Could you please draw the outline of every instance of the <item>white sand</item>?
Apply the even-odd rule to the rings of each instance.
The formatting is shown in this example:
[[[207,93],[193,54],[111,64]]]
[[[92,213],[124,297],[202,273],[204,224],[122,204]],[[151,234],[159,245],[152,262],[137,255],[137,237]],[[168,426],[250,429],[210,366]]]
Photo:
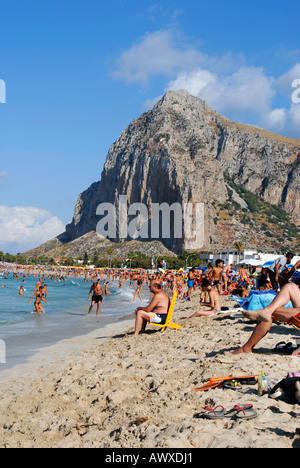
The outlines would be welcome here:
[[[198,310],[199,297],[195,297],[191,303],[178,302],[173,320],[183,325],[181,330],[168,330],[162,333],[152,326],[148,333],[137,338],[132,337],[133,321],[127,334],[120,333],[120,328],[128,327],[129,323],[122,322],[106,331],[102,329],[87,336],[61,342],[56,346],[42,350],[39,354],[40,367],[36,367],[36,357],[26,366],[14,370],[14,377],[7,374],[1,386],[0,415],[0,447],[77,447],[134,448],[261,447],[300,447],[300,435],[299,428],[300,406],[270,399],[268,395],[258,396],[256,387],[243,386],[241,391],[213,389],[205,393],[186,393],[186,391],[205,383],[211,378],[228,375],[237,376],[259,374],[262,369],[267,377],[286,378],[287,372],[300,371],[300,358],[273,354],[272,350],[279,341],[291,341],[297,336],[297,331],[288,326],[274,326],[272,333],[265,338],[254,354],[233,356],[230,352],[244,343],[255,326],[243,318],[233,318],[229,315],[222,315],[211,318],[197,318],[182,322],[181,317],[190,315],[193,310]],[[210,421],[195,417],[208,405],[212,407],[221,404],[228,410],[237,404],[242,405],[252,403],[259,416],[251,421],[230,420]],[[110,339],[104,339],[106,332],[110,335]]]

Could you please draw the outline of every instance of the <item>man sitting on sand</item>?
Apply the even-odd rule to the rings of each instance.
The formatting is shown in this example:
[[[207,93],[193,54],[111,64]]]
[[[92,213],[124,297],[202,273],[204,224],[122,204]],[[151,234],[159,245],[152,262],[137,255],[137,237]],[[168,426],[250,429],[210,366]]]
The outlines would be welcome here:
[[[267,308],[256,311],[247,311],[243,312],[244,316],[251,320],[256,320],[260,321],[253,333],[249,341],[241,348],[234,352],[234,354],[248,353],[252,353],[254,348],[269,332],[274,321],[277,321],[287,323],[294,317],[300,313],[300,272],[296,271],[293,276],[291,283],[286,284],[278,294],[274,300]],[[293,309],[285,308],[285,306],[291,301],[293,305]]]
[[[134,336],[138,336],[140,332],[145,332],[147,323],[165,324],[170,305],[170,301],[168,296],[162,289],[162,285],[158,282],[156,280],[152,280],[149,287],[150,291],[153,295],[152,300],[149,306],[145,307],[140,307],[136,309],[136,319]]]
[[[187,318],[188,319],[196,317],[211,316],[215,315],[220,313],[221,307],[220,295],[218,291],[212,287],[209,280],[205,278],[205,279],[202,280],[202,290],[208,292],[210,300],[210,303],[201,302],[201,306],[206,306],[210,307],[210,311],[200,311]]]

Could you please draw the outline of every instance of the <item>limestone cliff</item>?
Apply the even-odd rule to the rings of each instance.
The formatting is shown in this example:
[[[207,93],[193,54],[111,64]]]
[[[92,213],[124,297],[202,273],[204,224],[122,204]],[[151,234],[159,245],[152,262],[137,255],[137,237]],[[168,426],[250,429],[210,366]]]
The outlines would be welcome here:
[[[237,124],[217,113],[204,101],[191,95],[185,90],[168,92],[151,110],[132,122],[112,146],[109,151],[101,179],[79,196],[72,223],[67,226],[63,239],[68,242],[96,229],[100,217],[96,215],[97,205],[106,202],[117,205],[119,195],[127,195],[129,204],[140,202],[148,206],[152,203],[205,203],[205,242],[202,249],[217,247],[231,247],[235,241],[240,240],[257,247],[284,245],[300,246],[300,240],[296,226],[300,224],[300,141],[279,136],[249,125]],[[177,239],[161,239],[168,248],[178,251],[184,249],[184,242]],[[262,202],[274,205],[279,209],[271,211],[271,206]],[[249,193],[254,195],[251,206]]]

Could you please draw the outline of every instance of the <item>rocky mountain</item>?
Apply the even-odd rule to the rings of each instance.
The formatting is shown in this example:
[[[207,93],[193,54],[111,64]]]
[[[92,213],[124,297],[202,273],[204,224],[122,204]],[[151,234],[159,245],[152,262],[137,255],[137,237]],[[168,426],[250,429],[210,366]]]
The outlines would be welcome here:
[[[204,101],[191,95],[185,90],[168,92],[151,110],[132,122],[112,146],[109,151],[101,179],[80,195],[76,206],[73,220],[59,240],[64,243],[76,240],[91,231],[95,231],[100,218],[96,208],[101,204],[109,203],[117,207],[120,195],[127,195],[129,206],[135,203],[142,203],[148,207],[154,204],[204,204],[204,238],[201,250],[231,247],[236,240],[259,248],[283,246],[300,249],[300,237],[298,231],[300,223],[300,141],[273,134],[257,127],[236,123],[217,113]],[[165,238],[161,232],[150,236],[150,240],[159,239],[169,249],[180,253],[187,245],[185,238]],[[116,242],[128,240],[117,228]],[[117,209],[116,224],[119,229],[119,213]],[[141,226],[146,222],[144,218],[139,221]],[[175,227],[173,219],[171,229]]]
[[[90,259],[96,254],[101,258],[105,258],[109,257],[124,260],[128,257],[130,253],[141,253],[147,255],[147,257],[177,257],[174,253],[168,250],[161,242],[157,241],[148,242],[134,241],[124,242],[116,244],[98,234],[94,230],[70,242],[61,241],[61,235],[51,240],[36,248],[22,254],[26,257],[41,257],[45,256],[51,258],[83,258],[86,253]]]

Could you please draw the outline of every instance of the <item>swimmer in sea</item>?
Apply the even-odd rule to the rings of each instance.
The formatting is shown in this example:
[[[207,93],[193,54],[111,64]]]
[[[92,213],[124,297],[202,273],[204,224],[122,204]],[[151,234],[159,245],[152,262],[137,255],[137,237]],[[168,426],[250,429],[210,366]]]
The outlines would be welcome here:
[[[111,292],[109,290],[109,282],[106,282],[105,287],[105,293],[106,297],[107,295],[111,295]]]

